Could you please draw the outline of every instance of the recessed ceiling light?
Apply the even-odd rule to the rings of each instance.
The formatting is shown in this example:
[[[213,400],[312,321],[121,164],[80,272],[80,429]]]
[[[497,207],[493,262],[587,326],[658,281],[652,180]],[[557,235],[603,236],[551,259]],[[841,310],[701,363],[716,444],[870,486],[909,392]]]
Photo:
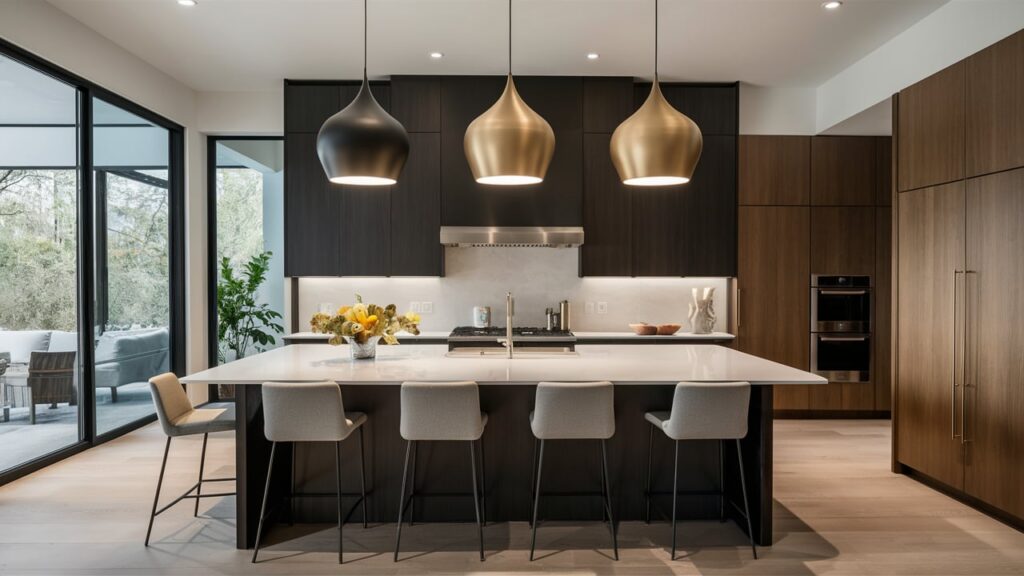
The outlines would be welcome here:
[[[827,10],[836,10],[842,6],[842,2],[838,0],[831,0],[823,3],[821,6]]]
[[[198,5],[196,0],[177,0],[177,4],[184,6],[189,6],[189,7]]]
[[[444,57],[443,53],[439,52],[432,52],[429,54],[432,59],[440,59]]]
[[[591,60],[595,60],[599,59],[600,55],[598,53],[592,52],[586,55],[587,59]]]

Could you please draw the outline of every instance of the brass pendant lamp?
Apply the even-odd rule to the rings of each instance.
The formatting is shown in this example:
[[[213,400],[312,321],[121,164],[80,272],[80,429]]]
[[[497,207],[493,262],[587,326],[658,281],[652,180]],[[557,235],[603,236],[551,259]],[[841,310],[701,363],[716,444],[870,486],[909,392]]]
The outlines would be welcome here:
[[[317,138],[317,153],[328,178],[332,183],[366,186],[386,186],[396,184],[407,159],[410,146],[407,132],[401,123],[387,113],[378,103],[371,92],[366,73],[367,19],[367,2],[364,0],[364,64],[362,85],[357,95],[349,105],[326,120],[319,131]]]
[[[509,0],[509,69],[505,90],[495,103],[468,126],[464,136],[464,150],[473,176],[478,183],[497,185],[524,185],[542,182],[552,158],[555,146],[555,138],[552,128],[545,119],[529,107],[517,92],[511,71],[512,25],[511,0]]]
[[[610,143],[610,153],[612,161],[623,183],[632,186],[666,186],[684,184],[690,181],[700,157],[703,143],[701,131],[695,122],[674,108],[664,97],[659,86],[657,70],[658,40],[658,0],[655,0],[655,71],[652,89],[645,103],[632,115],[620,124],[613,133]]]

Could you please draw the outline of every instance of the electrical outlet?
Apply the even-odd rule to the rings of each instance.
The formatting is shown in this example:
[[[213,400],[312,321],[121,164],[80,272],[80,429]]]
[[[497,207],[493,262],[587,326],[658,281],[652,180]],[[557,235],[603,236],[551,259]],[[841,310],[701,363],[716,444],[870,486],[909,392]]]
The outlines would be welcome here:
[[[417,301],[414,301],[410,303],[410,308],[411,312],[416,313],[421,313],[422,311],[422,307],[421,303]]]
[[[433,303],[429,301],[425,301],[420,303],[421,309],[421,314],[433,314]]]
[[[593,301],[589,301],[585,303],[585,314],[594,314],[595,310],[595,306]]]
[[[606,302],[598,302],[597,305],[597,313],[600,314],[607,314],[608,310],[608,303]]]

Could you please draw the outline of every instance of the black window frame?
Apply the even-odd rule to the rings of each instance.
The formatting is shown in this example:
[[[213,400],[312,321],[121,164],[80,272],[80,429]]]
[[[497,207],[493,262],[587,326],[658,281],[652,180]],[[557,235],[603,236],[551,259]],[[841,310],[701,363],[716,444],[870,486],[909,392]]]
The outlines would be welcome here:
[[[95,344],[92,337],[97,315],[96,255],[103,255],[103,247],[96,245],[94,210],[96,199],[94,172],[102,172],[102,167],[97,170],[93,163],[93,98],[99,98],[168,131],[168,206],[169,312],[169,364],[172,371],[180,376],[185,374],[187,358],[186,327],[187,320],[186,297],[185,128],[175,122],[0,37],[0,54],[34,70],[76,89],[78,112],[77,156],[78,190],[78,276],[77,280],[79,379],[79,441],[0,472],[0,486],[29,474],[94,446],[102,444],[155,421],[155,413],[103,433],[96,433],[95,378]]]

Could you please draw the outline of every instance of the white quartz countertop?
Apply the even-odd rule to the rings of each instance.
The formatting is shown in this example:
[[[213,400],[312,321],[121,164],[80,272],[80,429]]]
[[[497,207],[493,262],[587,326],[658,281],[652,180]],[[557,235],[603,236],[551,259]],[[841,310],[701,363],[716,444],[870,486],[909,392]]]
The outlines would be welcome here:
[[[681,341],[722,340],[731,340],[735,338],[733,334],[722,332],[715,332],[708,334],[696,334],[688,332],[678,332],[672,335],[661,335],[641,336],[631,332],[602,332],[572,331],[578,340],[621,340],[625,339],[641,341],[646,340],[654,341],[659,340]],[[398,334],[399,341],[436,340],[444,340],[449,336],[450,331],[424,331],[417,335],[402,333]],[[298,332],[283,336],[285,340],[295,342],[320,342],[328,339],[329,335],[310,332]]]
[[[534,384],[540,381],[581,381],[608,380],[620,385],[637,384],[674,384],[680,381],[720,382],[729,381],[746,381],[756,385],[793,384],[827,384],[826,380],[816,375],[718,345],[701,344],[668,346],[592,345],[581,347],[577,355],[508,358],[502,357],[448,357],[446,345],[378,346],[376,360],[351,360],[347,346],[328,346],[317,344],[296,344],[275,349],[193,374],[182,380],[187,383],[234,384],[259,384],[266,381],[332,381],[351,384],[399,384],[404,381],[441,381],[474,380],[481,384]]]

